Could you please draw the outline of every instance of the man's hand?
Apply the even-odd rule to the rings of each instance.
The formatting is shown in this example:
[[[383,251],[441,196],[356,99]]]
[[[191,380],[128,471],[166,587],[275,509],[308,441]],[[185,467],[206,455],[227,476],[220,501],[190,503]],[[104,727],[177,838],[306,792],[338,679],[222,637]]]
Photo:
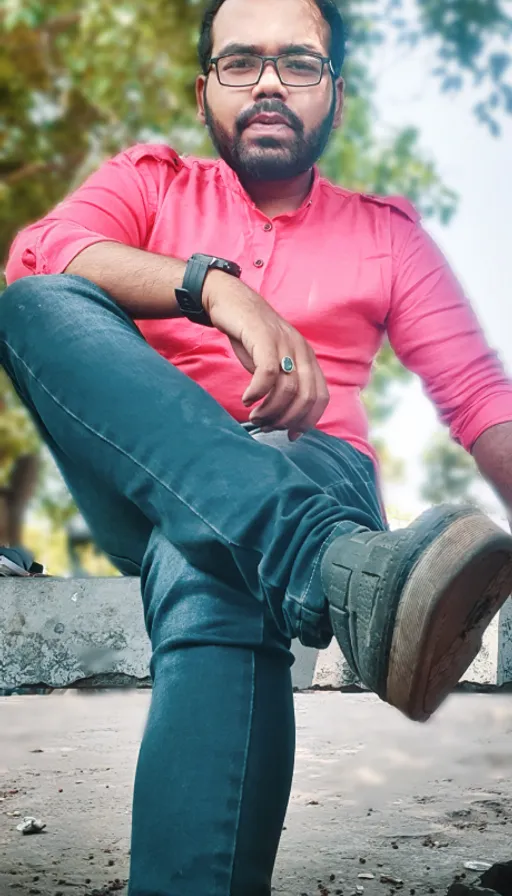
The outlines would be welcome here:
[[[242,399],[247,407],[262,402],[251,412],[250,419],[264,431],[287,430],[291,441],[315,426],[324,413],[330,398],[326,382],[313,350],[309,344],[294,328],[275,312],[264,299],[240,281],[222,272],[210,271],[206,280],[203,295],[203,304],[215,327],[227,335],[240,362],[254,376]],[[285,355],[291,357],[297,370],[290,374],[283,373],[280,364]]]

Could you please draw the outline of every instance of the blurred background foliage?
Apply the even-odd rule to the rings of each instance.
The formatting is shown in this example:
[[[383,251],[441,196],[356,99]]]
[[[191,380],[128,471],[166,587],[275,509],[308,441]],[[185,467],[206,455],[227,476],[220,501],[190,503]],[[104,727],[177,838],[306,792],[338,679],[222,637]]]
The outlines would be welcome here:
[[[194,81],[197,70],[196,43],[204,0],[81,0],[4,0],[0,7],[0,256],[5,259],[14,234],[27,223],[41,217],[106,158],[134,142],[152,141],[169,143],[182,153],[211,155],[211,146],[195,115]],[[457,209],[457,196],[441,178],[416,129],[387,130],[375,107],[370,63],[381,46],[388,41],[412,51],[426,41],[431,49],[432,71],[440,90],[455,93],[470,83],[475,96],[474,113],[493,136],[499,136],[501,117],[512,112],[511,54],[512,18],[508,0],[342,0],[339,4],[349,27],[349,50],[345,73],[348,95],[344,128],[335,134],[321,164],[325,175],[349,188],[374,193],[407,195],[425,216],[447,224]],[[19,458],[38,457],[39,479],[33,503],[34,515],[45,524],[25,536],[41,555],[52,554],[52,572],[65,568],[62,552],[54,559],[56,535],[75,512],[68,494],[4,377],[0,379],[0,543],[5,542],[6,522],[17,499],[26,500],[27,491],[11,480]],[[409,377],[386,345],[376,363],[373,380],[365,398],[387,476],[401,476],[400,464],[388,455],[381,431]],[[475,475],[472,462],[445,436],[426,448],[425,462],[436,474],[429,476],[428,500],[467,498]],[[103,560],[87,555],[86,567],[96,573]]]

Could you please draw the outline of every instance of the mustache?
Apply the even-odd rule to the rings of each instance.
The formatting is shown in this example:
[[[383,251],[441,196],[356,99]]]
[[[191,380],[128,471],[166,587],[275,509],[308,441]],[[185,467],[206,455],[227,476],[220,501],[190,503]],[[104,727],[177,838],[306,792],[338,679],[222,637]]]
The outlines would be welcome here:
[[[274,99],[269,99],[256,104],[251,108],[240,114],[236,122],[236,126],[239,136],[257,114],[277,114],[284,118],[291,128],[299,133],[303,133],[304,127],[302,121],[283,103]]]

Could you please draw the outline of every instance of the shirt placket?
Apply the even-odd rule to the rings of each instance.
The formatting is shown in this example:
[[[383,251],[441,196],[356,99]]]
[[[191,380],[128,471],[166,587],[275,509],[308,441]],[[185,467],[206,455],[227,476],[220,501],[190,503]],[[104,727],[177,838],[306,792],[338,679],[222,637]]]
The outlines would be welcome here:
[[[258,215],[251,217],[250,225],[251,231],[250,274],[247,270],[246,282],[257,292],[260,292],[271,260],[275,245],[276,233],[276,228],[274,223],[269,219],[263,216]]]

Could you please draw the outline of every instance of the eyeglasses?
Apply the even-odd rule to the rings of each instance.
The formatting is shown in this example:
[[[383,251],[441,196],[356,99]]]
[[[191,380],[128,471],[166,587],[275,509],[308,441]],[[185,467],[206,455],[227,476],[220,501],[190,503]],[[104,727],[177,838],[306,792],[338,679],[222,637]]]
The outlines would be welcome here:
[[[320,84],[324,73],[324,68],[328,63],[332,76],[335,71],[329,58],[311,54],[300,54],[290,53],[277,56],[264,56],[245,54],[230,54],[212,58],[210,63],[216,70],[219,83],[224,86],[235,87],[247,87],[254,86],[260,82],[266,63],[272,63],[282,84],[286,86],[297,87],[311,87]]]

